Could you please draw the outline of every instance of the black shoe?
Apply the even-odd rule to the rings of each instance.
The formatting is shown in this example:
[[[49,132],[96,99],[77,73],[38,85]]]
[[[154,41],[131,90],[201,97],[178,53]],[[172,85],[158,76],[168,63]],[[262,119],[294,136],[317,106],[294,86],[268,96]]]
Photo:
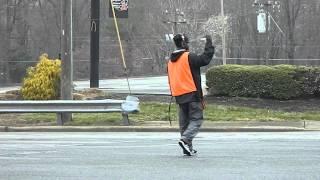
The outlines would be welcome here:
[[[188,145],[189,147],[189,149],[191,153],[191,155],[196,155],[197,152],[194,148],[193,150],[193,146],[192,143]]]
[[[180,147],[183,149],[183,153],[188,156],[191,156],[191,152],[189,148],[188,144],[187,144],[182,140],[180,140],[179,143]]]
[[[192,155],[196,155],[197,153],[197,151],[195,150],[191,150],[190,154]],[[187,151],[183,149],[183,154],[188,155],[188,152]]]
[[[183,154],[187,155],[189,153],[187,151],[183,149]]]
[[[193,149],[191,151],[191,155],[196,155],[197,153],[197,151]]]

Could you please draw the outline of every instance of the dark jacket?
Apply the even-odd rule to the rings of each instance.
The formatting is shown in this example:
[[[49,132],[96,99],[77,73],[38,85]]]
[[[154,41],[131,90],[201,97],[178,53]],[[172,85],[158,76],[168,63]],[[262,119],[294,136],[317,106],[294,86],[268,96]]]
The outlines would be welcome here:
[[[201,84],[201,72],[200,67],[208,65],[212,59],[215,51],[215,47],[213,45],[211,40],[210,40],[206,42],[205,49],[203,54],[199,55],[192,53],[189,54],[189,63],[191,70],[192,75],[198,92],[194,92],[175,97],[176,101],[178,104],[182,104],[191,102],[195,102],[202,101],[203,97],[202,89]],[[173,63],[174,62],[178,61],[180,57],[186,50],[179,49],[181,50],[179,50],[174,51],[171,55],[170,59]]]

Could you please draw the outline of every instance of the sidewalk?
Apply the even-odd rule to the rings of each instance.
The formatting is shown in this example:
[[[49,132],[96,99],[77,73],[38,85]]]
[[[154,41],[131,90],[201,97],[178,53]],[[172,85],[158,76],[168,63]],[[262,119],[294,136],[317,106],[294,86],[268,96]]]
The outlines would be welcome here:
[[[306,131],[320,131],[320,121],[277,121],[268,121],[264,122],[252,121],[247,122],[241,121],[243,122],[205,122],[201,128],[201,132],[283,132]],[[153,122],[149,122],[143,123],[139,125],[133,126],[39,126],[17,127],[8,127],[0,126],[0,132],[179,132],[176,122],[170,127],[169,122],[165,121],[155,121]]]

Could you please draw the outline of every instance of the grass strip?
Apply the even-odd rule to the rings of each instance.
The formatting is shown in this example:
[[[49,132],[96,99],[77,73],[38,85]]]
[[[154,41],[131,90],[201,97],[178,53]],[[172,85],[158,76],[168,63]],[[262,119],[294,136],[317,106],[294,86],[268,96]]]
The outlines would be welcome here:
[[[205,120],[212,121],[281,121],[296,120],[320,120],[320,112],[289,112],[264,109],[251,108],[245,107],[227,106],[211,104],[206,107],[204,114]],[[136,114],[130,114],[129,116],[131,121],[137,122],[152,121],[168,121],[168,103],[149,102],[140,104],[141,111]],[[86,113],[75,113],[72,122],[69,122],[65,125],[120,125],[122,116],[118,113]],[[42,123],[55,124],[56,120],[56,114],[42,114],[38,113],[36,114],[22,114],[19,118],[31,124],[37,124]],[[177,104],[172,104],[170,116],[173,121],[177,121]]]

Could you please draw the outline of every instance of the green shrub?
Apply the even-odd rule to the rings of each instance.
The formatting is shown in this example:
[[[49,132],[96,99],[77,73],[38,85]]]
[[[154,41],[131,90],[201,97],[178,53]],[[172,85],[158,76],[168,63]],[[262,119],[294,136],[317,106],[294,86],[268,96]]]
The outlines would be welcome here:
[[[301,82],[302,87],[301,87],[303,91],[303,95],[308,96],[319,96],[320,94],[320,68],[318,67],[309,67],[301,66],[296,68],[296,80]]]
[[[228,65],[223,66],[219,66],[209,69],[206,75],[210,94],[215,95],[235,96],[254,97],[272,98],[279,99],[289,99],[301,96],[319,93],[320,91],[320,72],[319,68],[303,67],[293,66],[289,65],[267,66],[255,65],[257,66]]]
[[[27,72],[27,76],[24,80],[21,90],[21,94],[24,100],[51,100],[59,98],[61,64],[61,60],[53,60],[49,59],[47,54],[44,54],[39,57],[39,62],[36,67],[32,67],[28,68]]]

